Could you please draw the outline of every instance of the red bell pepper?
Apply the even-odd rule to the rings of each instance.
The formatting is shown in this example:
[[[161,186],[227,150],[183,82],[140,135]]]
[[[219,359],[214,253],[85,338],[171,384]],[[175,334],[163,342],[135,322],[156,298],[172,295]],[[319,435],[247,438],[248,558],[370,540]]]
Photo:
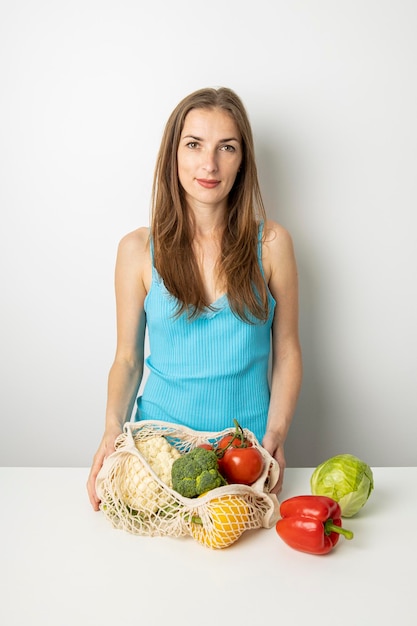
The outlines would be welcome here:
[[[276,524],[276,530],[278,534],[288,545],[297,550],[319,555],[328,553],[337,543],[342,533],[346,539],[353,539],[353,533],[341,527],[341,510],[339,504],[334,500],[326,496],[304,495],[290,498],[282,502],[280,506],[280,513],[281,517]]]

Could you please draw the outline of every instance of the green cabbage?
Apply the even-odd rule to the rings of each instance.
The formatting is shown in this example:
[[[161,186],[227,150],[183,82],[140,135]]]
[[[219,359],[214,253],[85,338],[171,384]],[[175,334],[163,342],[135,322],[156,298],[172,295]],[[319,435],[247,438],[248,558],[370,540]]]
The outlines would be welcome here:
[[[312,495],[324,495],[330,497],[339,503],[343,517],[352,517],[365,505],[374,487],[373,474],[371,468],[364,462],[355,456],[348,454],[342,454],[331,458],[319,465],[314,471],[310,480]]]

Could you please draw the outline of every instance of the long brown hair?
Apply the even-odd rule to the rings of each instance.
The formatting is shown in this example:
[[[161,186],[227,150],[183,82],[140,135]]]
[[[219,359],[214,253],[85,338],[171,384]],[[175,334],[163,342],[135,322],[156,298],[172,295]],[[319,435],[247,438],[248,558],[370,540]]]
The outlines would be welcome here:
[[[221,246],[221,255],[217,266],[218,275],[224,282],[230,306],[234,313],[245,321],[250,322],[255,318],[264,322],[268,317],[268,301],[266,284],[260,268],[257,254],[258,228],[259,221],[266,218],[258,180],[254,151],[254,145],[251,127],[242,101],[232,90],[223,87],[218,89],[208,88],[195,91],[180,102],[170,116],[166,125],[156,163],[152,193],[152,209],[151,232],[154,248],[154,264],[166,287],[178,300],[178,314],[186,311],[192,319],[211,305],[206,300],[202,279],[192,247],[193,235],[193,224],[188,213],[183,191],[178,178],[177,151],[186,116],[193,109],[206,109],[219,108],[227,112],[234,120],[240,132],[242,143],[242,162],[234,184],[228,196],[228,206]]]

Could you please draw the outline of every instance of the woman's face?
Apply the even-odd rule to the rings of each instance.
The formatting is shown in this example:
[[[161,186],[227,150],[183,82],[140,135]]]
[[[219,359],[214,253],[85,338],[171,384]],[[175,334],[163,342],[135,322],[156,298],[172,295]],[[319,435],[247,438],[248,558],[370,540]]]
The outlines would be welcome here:
[[[232,117],[222,109],[194,109],[189,112],[186,117],[177,152],[179,181],[185,192],[187,202],[191,207],[208,206],[226,208],[228,195],[234,184],[242,159],[242,151],[241,138],[238,128]]]

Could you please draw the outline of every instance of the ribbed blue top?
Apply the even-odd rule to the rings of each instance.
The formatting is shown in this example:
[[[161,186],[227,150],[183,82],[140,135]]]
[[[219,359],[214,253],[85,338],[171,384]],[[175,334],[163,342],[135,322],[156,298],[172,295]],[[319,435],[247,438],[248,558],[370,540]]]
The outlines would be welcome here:
[[[261,443],[265,430],[269,401],[268,368],[271,324],[276,303],[269,291],[270,314],[267,321],[248,324],[237,317],[230,308],[226,294],[213,303],[214,310],[208,309],[195,319],[189,320],[186,314],[176,317],[176,299],[168,291],[153,264],[152,284],[145,300],[150,354],[145,361],[150,371],[142,395],[138,398],[136,419],[152,419],[182,424],[201,431],[219,431],[233,426],[233,419],[237,419],[241,426],[250,429]],[[259,229],[258,256],[262,272],[261,248],[262,224]]]

